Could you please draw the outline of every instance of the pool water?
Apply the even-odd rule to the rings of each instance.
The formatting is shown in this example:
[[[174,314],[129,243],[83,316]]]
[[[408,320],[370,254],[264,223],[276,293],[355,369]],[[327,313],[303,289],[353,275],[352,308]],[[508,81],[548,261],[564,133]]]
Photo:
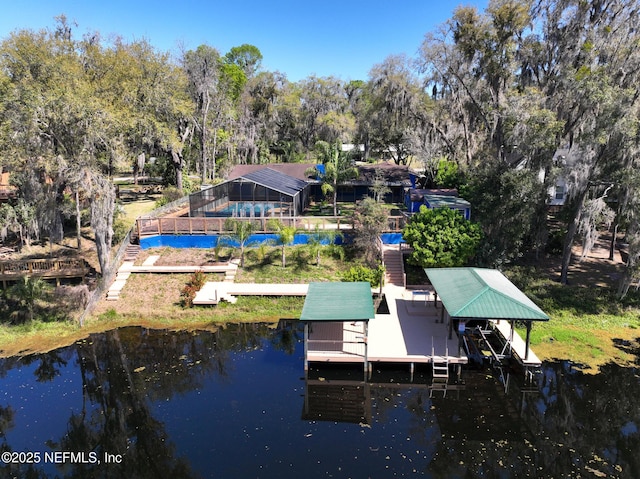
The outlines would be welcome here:
[[[276,210],[282,208],[288,208],[288,203],[268,202],[264,203],[256,202],[236,202],[228,205],[215,211],[206,212],[206,217],[262,217],[273,216]]]

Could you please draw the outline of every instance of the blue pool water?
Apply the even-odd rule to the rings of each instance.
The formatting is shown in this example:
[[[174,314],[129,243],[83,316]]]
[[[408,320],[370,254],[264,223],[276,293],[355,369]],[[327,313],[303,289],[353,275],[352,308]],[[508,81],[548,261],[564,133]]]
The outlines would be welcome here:
[[[225,246],[237,247],[240,245],[232,239],[217,235],[157,235],[153,236],[140,238],[140,245],[142,249],[162,247],[183,248],[212,248],[216,246],[219,241],[224,241]],[[261,243],[270,242],[274,244],[278,244],[278,236],[274,234],[254,234],[249,239],[246,246],[253,246]],[[387,233],[380,236],[383,244],[399,244],[402,240],[402,233]],[[293,245],[307,244],[312,235],[300,233],[295,235]],[[335,244],[348,244],[351,240],[350,236],[345,234],[344,238],[336,237]],[[324,240],[323,244],[327,244],[329,240]]]
[[[262,217],[271,216],[274,209],[289,206],[285,203],[273,202],[258,203],[250,202],[239,202],[228,205],[218,210],[205,213],[207,217]]]

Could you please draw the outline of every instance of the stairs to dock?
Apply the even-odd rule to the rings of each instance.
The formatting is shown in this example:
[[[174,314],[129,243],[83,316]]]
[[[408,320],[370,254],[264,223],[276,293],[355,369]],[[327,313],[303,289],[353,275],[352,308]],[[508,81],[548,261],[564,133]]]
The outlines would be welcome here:
[[[386,284],[391,284],[404,287],[405,286],[403,262],[402,254],[396,245],[383,248],[383,263],[385,267],[385,280]]]

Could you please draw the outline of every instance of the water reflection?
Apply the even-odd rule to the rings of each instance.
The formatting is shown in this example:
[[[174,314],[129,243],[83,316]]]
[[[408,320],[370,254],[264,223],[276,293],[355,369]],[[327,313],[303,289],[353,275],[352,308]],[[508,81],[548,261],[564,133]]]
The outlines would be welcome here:
[[[31,452],[72,451],[101,462],[67,460],[65,465],[42,461],[35,464],[0,464],[0,477],[223,477],[384,477],[416,475],[437,478],[511,477],[640,477],[640,387],[637,371],[608,365],[597,375],[585,375],[565,362],[547,363],[531,388],[517,375],[510,376],[508,393],[498,374],[489,370],[465,370],[461,382],[433,389],[428,368],[418,369],[413,378],[404,369],[378,368],[366,384],[358,368],[315,369],[304,379],[300,329],[289,323],[274,329],[262,324],[231,325],[214,332],[164,332],[129,327],[94,336],[71,347],[26,358],[0,360],[0,448],[2,452]],[[123,457],[121,462],[105,463],[105,452],[110,458]]]

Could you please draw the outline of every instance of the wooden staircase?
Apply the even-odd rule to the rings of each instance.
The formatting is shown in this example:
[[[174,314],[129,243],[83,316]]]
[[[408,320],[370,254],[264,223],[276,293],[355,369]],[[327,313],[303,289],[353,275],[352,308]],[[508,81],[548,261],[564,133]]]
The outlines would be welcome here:
[[[385,267],[385,280],[386,284],[391,284],[404,287],[405,286],[403,262],[401,251],[396,247],[386,248],[383,251],[383,263]]]
[[[139,253],[141,249],[140,245],[136,244],[129,244],[126,249],[125,252],[123,261],[131,261],[135,262]]]

